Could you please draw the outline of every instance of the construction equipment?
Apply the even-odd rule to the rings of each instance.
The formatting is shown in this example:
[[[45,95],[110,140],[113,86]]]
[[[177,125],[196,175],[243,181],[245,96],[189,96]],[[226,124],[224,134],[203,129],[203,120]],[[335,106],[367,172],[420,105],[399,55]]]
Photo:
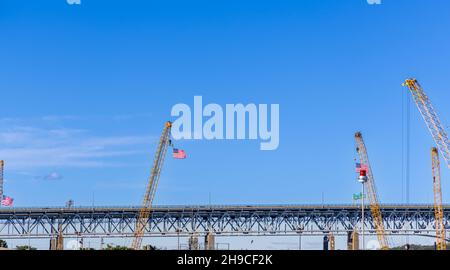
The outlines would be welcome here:
[[[0,201],[3,197],[4,192],[3,188],[4,178],[3,180],[4,172],[4,161],[2,160],[0,160]]]
[[[446,133],[429,99],[416,79],[407,79],[403,85],[408,87],[413,96],[415,102],[428,128],[440,151],[447,163],[447,165],[450,169],[450,144]]]
[[[443,217],[442,194],[441,190],[440,169],[439,153],[437,148],[433,147],[431,151],[432,159],[432,172],[433,180],[434,202],[435,219],[436,235],[436,246],[437,250],[446,250],[446,235]]]
[[[442,154],[449,168],[450,168],[450,145],[448,137],[442,124],[429,99],[416,79],[412,78],[405,81],[403,85],[408,87],[413,96],[415,102],[438,148],[432,148],[431,152],[432,156],[432,167],[434,199],[435,220],[436,234],[436,248],[439,250],[446,250],[446,235],[443,218],[442,196],[440,174],[440,165],[438,147]]]
[[[161,171],[168,148],[172,145],[170,138],[172,123],[167,121],[162,132],[159,142],[149,180],[144,197],[142,206],[139,212],[139,215],[136,223],[133,241],[132,246],[133,249],[137,250],[141,248],[142,241],[148,221],[153,201],[157,187],[160,176]]]
[[[378,240],[382,249],[389,249],[389,244],[387,236],[385,235],[385,231],[378,198],[375,184],[374,179],[369,161],[368,155],[362,135],[359,131],[355,135],[356,146],[356,150],[358,154],[359,158],[361,164],[365,164],[367,167],[367,171],[365,172],[367,176],[367,181],[364,182],[365,187],[369,201],[373,220]]]

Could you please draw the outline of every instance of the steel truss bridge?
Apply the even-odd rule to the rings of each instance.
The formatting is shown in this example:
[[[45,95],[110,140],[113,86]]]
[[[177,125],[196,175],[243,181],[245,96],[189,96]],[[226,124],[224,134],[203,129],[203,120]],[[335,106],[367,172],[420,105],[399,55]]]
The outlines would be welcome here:
[[[264,206],[180,206],[154,207],[146,225],[145,236],[184,236],[213,232],[217,235],[229,236],[238,235],[322,235],[329,232],[336,234],[345,234],[360,226],[361,216],[361,207],[354,205],[268,205]],[[54,207],[50,208],[0,208],[0,238],[4,239],[21,238],[45,238],[54,237],[61,231],[65,237],[132,237],[139,211],[139,207],[99,207],[61,208]],[[434,234],[434,209],[432,205],[382,205],[381,210],[387,234]],[[369,207],[367,208],[364,222],[368,234],[375,234],[374,227]],[[444,210],[444,219],[446,228],[450,227],[450,205],[445,205]]]

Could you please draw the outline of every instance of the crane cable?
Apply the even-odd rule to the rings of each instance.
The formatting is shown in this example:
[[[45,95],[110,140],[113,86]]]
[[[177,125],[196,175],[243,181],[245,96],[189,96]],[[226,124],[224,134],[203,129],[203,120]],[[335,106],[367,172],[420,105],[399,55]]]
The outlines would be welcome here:
[[[402,199],[403,203],[410,204],[410,139],[411,109],[410,105],[411,101],[411,97],[407,91],[402,91],[402,174],[401,172],[402,182]],[[409,244],[409,236],[405,235],[405,244]],[[404,95],[406,95],[406,103],[405,100]]]

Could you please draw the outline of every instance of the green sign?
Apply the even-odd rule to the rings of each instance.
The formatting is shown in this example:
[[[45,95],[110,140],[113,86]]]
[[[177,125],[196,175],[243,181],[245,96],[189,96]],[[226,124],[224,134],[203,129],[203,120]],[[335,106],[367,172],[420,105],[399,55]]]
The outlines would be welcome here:
[[[361,200],[363,198],[363,194],[360,192],[361,193],[353,194],[353,200]],[[366,197],[364,194],[364,199]]]

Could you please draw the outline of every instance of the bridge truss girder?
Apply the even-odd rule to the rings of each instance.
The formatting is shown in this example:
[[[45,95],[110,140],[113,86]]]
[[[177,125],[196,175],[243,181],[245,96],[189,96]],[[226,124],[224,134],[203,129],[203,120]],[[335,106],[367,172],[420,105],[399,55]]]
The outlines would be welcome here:
[[[361,216],[359,207],[341,206],[317,207],[308,206],[286,207],[225,207],[209,208],[205,207],[165,208],[155,208],[151,213],[145,228],[145,236],[171,236],[201,234],[212,231],[219,235],[275,235],[318,234],[332,232],[336,234],[344,234],[360,226]],[[136,221],[138,214],[138,208],[113,208],[39,209],[22,209],[0,210],[0,238],[45,238],[57,236],[59,228],[66,237],[129,237],[133,236]],[[389,234],[434,233],[434,217],[433,206],[408,207],[404,206],[382,208],[383,221]],[[375,234],[375,229],[371,215],[369,214],[364,217],[367,233]],[[445,227],[449,229],[450,207],[444,207],[444,217]]]

